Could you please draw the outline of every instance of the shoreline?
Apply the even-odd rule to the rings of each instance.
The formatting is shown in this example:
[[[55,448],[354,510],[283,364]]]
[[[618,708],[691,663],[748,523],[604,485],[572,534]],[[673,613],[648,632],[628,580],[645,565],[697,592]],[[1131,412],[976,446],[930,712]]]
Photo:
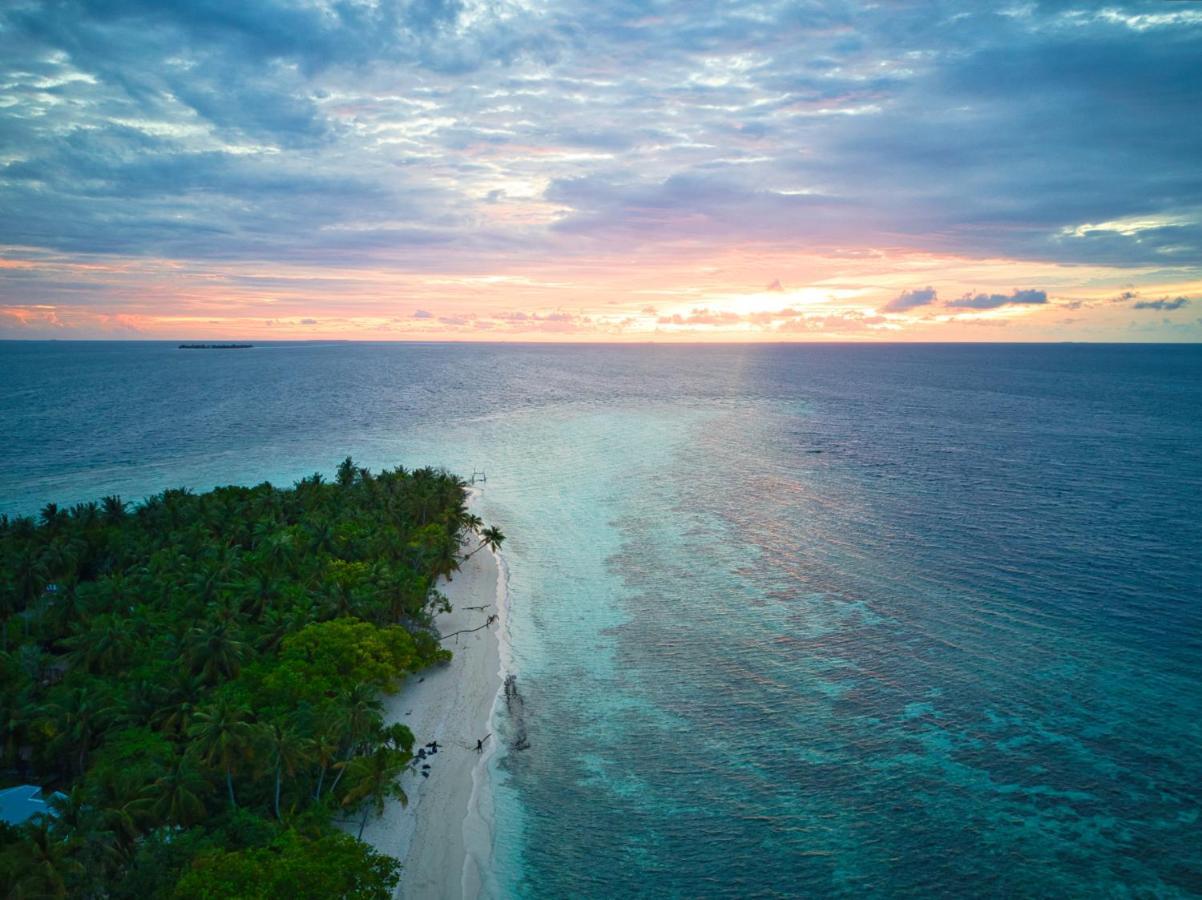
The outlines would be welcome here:
[[[416,752],[435,739],[439,749],[425,759],[415,759],[415,769],[400,780],[408,798],[408,805],[387,801],[383,815],[368,820],[362,840],[402,862],[401,880],[394,897],[474,898],[481,895],[488,873],[492,847],[492,802],[487,765],[500,744],[497,734],[487,738],[483,754],[475,751],[476,742],[490,732],[502,685],[499,631],[505,620],[505,568],[499,557],[486,547],[466,560],[450,582],[442,580],[438,586],[451,603],[451,613],[439,613],[433,621],[440,635],[481,626],[492,613],[499,617],[492,626],[456,636],[443,644],[454,652],[451,662],[411,675],[397,693],[382,698],[385,724],[403,723],[413,731]]]
[[[474,899],[483,896],[496,896],[492,867],[492,858],[495,833],[495,820],[490,765],[491,761],[501,750],[501,734],[494,733],[472,770],[472,785],[467,813],[461,825],[465,850],[462,873],[462,897]],[[498,724],[498,710],[503,703],[503,684],[507,672],[512,671],[509,645],[505,639],[509,613],[508,570],[504,556],[499,552],[487,549],[496,567],[495,608],[498,618],[490,632],[495,641],[498,660],[493,698],[485,724],[492,728]]]

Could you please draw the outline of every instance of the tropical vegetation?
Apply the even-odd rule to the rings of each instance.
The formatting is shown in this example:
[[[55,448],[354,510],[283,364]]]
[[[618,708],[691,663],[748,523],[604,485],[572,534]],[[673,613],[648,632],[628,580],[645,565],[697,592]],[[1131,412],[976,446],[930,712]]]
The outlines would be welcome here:
[[[65,509],[47,504],[39,518],[0,518],[0,766],[6,784],[35,783],[58,793],[53,814],[0,830],[0,881],[13,897],[207,898],[212,897],[389,897],[398,878],[398,863],[334,827],[338,822],[356,833],[387,798],[405,799],[398,778],[411,765],[414,737],[404,725],[384,726],[379,698],[413,672],[450,657],[430,625],[432,614],[447,603],[435,584],[457,571],[469,532],[480,532],[470,550],[497,545],[503,536],[467,511],[465,482],[439,469],[370,473],[347,458],[329,483],[318,473],[285,490],[268,484],[209,491],[167,490],[133,508],[115,496]]]

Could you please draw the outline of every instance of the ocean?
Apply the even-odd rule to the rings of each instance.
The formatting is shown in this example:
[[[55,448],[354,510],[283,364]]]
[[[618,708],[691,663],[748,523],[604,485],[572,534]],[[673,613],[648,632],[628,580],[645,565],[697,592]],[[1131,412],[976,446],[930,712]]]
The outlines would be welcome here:
[[[483,518],[505,530],[510,602],[504,648],[521,695],[527,746],[499,753],[489,761],[496,816],[490,893],[500,897],[1073,896],[1186,896],[1202,890],[1202,346],[1004,345],[596,346],[313,343],[259,345],[250,350],[180,351],[171,343],[0,343],[0,513],[14,515],[116,493],[131,501],[168,487],[292,481],[351,456],[362,466],[431,465],[488,474],[478,502]]]

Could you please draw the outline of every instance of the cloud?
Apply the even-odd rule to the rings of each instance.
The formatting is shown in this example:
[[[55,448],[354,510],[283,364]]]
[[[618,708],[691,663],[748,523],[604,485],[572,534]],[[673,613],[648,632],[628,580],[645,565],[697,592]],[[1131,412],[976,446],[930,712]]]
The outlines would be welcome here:
[[[937,298],[937,292],[931,286],[924,288],[904,291],[881,308],[881,312],[904,312],[917,307],[932,304]]]
[[[802,248],[808,256],[868,261],[899,254],[1158,269],[1181,282],[1158,290],[1195,296],[1191,283],[1202,280],[1202,129],[1197,116],[1202,27],[1190,16],[1140,16],[1120,4],[1105,15],[1051,1],[1025,4],[1019,16],[971,6],[937,17],[920,4],[740,2],[703,10],[686,0],[591,2],[532,3],[525,0],[398,0],[331,2],[208,0],[202,3],[53,1],[0,3],[0,245],[115,264],[156,258],[182,265],[341,268],[352,285],[357,275],[515,271],[554,259],[565,282],[634,255],[652,265],[683,253],[744,255],[751,284],[770,272],[797,284],[805,275],[765,259],[765,249]],[[115,276],[106,300],[78,280],[4,273],[0,297],[118,305],[138,276]],[[946,306],[971,310],[1042,301],[1016,295],[973,294]],[[938,303],[932,288],[917,288],[885,302],[882,312],[903,312]],[[1096,296],[1097,284],[1146,284],[1135,275],[1112,281],[1052,282],[1067,296]],[[445,301],[423,294],[418,298],[436,319]]]
[[[660,316],[657,320],[657,324],[680,325],[707,325],[712,326],[737,324],[743,319],[739,314],[728,311],[714,311],[704,308],[695,308],[687,315],[675,314],[668,316]]]
[[[564,334],[588,330],[596,323],[591,316],[578,314],[563,310],[552,310],[547,312],[533,312],[511,311],[494,314],[493,318],[506,325],[509,331],[519,333],[540,332]]]
[[[1146,301],[1137,301],[1132,308],[1140,310],[1156,310],[1167,311],[1176,310],[1184,307],[1192,301],[1188,298],[1183,296],[1179,296],[1171,299],[1165,298]]]
[[[784,289],[781,283],[780,279],[775,279],[764,289],[768,292],[783,292]]]
[[[1019,305],[1042,304],[1047,303],[1047,295],[1045,291],[1028,289],[1022,290],[1016,289],[1010,294],[966,294],[960,298],[949,301],[945,304],[947,307],[961,309],[988,310],[1012,304]]]
[[[658,180],[631,173],[620,172],[556,179],[550,183],[543,197],[548,201],[570,207],[573,212],[557,220],[551,228],[560,234],[623,241],[644,241],[670,233],[674,238],[718,242],[736,239],[777,240],[783,234],[829,241],[849,238],[853,232],[853,211],[843,199],[818,193],[798,194],[768,190],[749,182],[747,174],[727,171],[720,167],[716,170],[683,171]]]
[[[412,318],[419,319],[428,319],[433,317],[433,313],[423,309],[417,309],[412,314]]]
[[[796,318],[804,317],[804,312],[795,308],[785,308],[774,311],[767,311],[755,312],[747,314],[746,320],[754,324],[767,324],[776,320]]]
[[[845,333],[858,332],[889,323],[887,317],[879,315],[865,315],[854,311],[840,314],[804,316],[783,321],[777,327],[777,331],[787,333],[822,332],[831,333]]]
[[[316,325],[318,324],[318,320],[311,318],[302,318],[299,324],[309,326]]]

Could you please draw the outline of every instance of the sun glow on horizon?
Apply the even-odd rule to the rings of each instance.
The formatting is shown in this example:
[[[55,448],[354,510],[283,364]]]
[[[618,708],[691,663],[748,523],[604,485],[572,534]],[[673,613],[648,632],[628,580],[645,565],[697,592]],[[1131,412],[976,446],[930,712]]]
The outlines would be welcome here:
[[[59,302],[0,305],[0,321],[28,336],[109,336],[175,339],[223,337],[265,339],[676,341],[917,340],[991,340],[1004,329],[1016,339],[1048,339],[1067,314],[1094,318],[1104,327],[1137,302],[1202,292],[1202,282],[1164,283],[1162,272],[1022,264],[1012,260],[980,260],[878,252],[865,260],[813,255],[802,257],[762,248],[727,248],[704,263],[692,254],[649,261],[629,270],[603,257],[568,265],[532,264],[519,271],[409,274],[381,266],[373,268],[216,266],[162,259],[112,265],[11,255],[0,262],[13,270],[60,272],[95,295],[115,297],[116,309],[97,309]],[[917,286],[938,281],[928,301],[892,309]],[[1029,303],[1011,302],[1022,284],[1054,285]],[[1091,286],[1086,291],[1074,286],[1085,275]],[[168,310],[162,309],[165,294],[173,298]],[[761,286],[744,288],[754,278]]]

